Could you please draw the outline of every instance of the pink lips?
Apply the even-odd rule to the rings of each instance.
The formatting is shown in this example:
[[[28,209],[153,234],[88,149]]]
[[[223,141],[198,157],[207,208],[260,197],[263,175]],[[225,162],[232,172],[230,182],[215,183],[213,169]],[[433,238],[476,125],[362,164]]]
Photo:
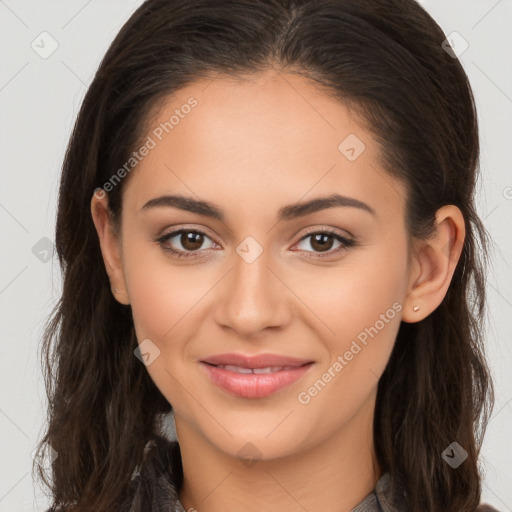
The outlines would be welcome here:
[[[215,384],[232,394],[247,398],[260,398],[270,395],[300,379],[313,366],[313,361],[270,354],[263,354],[255,356],[246,356],[239,354],[221,354],[208,357],[200,361],[200,365]]]

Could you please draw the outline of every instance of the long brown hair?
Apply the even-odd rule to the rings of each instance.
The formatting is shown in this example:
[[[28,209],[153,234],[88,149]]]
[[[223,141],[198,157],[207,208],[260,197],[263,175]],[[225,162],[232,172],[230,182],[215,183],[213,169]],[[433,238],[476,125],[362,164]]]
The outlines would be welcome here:
[[[445,298],[435,311],[418,323],[402,323],[387,367],[379,382],[374,424],[375,447],[380,467],[402,482],[412,512],[472,512],[479,503],[482,483],[477,459],[493,402],[493,388],[483,349],[483,323],[485,319],[485,266],[488,260],[488,235],[473,204],[479,157],[479,139],[475,106],[470,85],[460,62],[441,47],[446,35],[425,10],[412,0],[147,0],[127,21],[106,53],[84,99],[66,153],[61,177],[56,230],[56,246],[63,275],[63,294],[46,327],[42,348],[48,399],[48,428],[39,445],[41,455],[48,443],[58,454],[51,467],[51,483],[39,465],[39,475],[52,492],[54,510],[95,511],[119,510],[129,499],[128,485],[135,467],[141,463],[145,443],[162,430],[162,418],[172,409],[133,352],[137,346],[130,306],[120,305],[113,297],[90,212],[91,194],[110,179],[145,136],[151,111],[164,97],[203,77],[246,76],[272,67],[311,78],[321,88],[353,109],[363,118],[381,146],[386,171],[406,185],[406,226],[411,237],[426,238],[435,227],[435,212],[443,205],[454,204],[462,211],[467,227],[462,253]],[[467,459],[455,471],[440,455],[454,441],[467,451]],[[109,191],[109,207],[114,221],[120,217],[124,179]]]

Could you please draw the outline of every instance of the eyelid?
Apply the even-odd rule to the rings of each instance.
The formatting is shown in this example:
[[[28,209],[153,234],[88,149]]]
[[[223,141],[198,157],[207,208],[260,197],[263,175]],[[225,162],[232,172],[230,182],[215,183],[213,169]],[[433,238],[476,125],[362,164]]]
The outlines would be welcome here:
[[[206,236],[216,243],[218,246],[220,243],[216,241],[217,237],[211,233],[209,229],[202,225],[190,225],[184,224],[186,225],[178,225],[178,226],[163,230],[162,234],[156,236],[155,239],[160,239],[166,237],[170,237],[170,235],[176,236],[178,234],[183,231],[197,232]]]
[[[348,237],[340,233],[339,229],[328,226],[315,226],[302,233],[299,239],[291,246],[294,247],[311,235],[320,233],[330,235],[336,238],[342,245],[334,251],[326,251],[325,253],[310,251],[293,251],[296,252],[304,252],[314,255],[306,257],[319,259],[333,256],[358,244],[355,237],[347,231]],[[172,249],[163,247],[164,242],[184,232],[193,232],[204,235],[208,238],[216,245],[220,245],[214,238],[208,234],[208,229],[202,226],[198,228],[187,225],[181,225],[172,229],[168,232],[156,237],[153,241],[159,243],[163,249],[171,253],[176,256],[181,255],[186,258],[195,258],[200,257],[201,253],[212,249],[203,249],[196,251],[188,251]]]
[[[334,228],[330,226],[314,225],[316,226],[305,228],[307,230],[302,233],[295,244],[303,239],[305,236],[320,232],[326,232],[330,234],[338,235],[344,238],[356,241],[356,238],[353,234],[346,230],[342,230],[338,228]],[[216,236],[211,234],[209,230],[206,226],[200,225],[196,227],[198,225],[189,225],[185,224],[172,227],[168,232],[164,232],[156,237],[158,239],[171,235],[176,235],[178,231],[187,230],[194,231],[205,235],[214,241],[219,245],[222,245],[215,240]]]
[[[322,233],[320,232],[328,233],[333,235],[337,235],[348,240],[356,240],[356,237],[346,230],[342,230],[338,228],[334,228],[329,226],[315,226],[311,228],[307,228],[306,227],[307,231],[303,232],[299,240],[300,241],[306,236],[316,233]]]

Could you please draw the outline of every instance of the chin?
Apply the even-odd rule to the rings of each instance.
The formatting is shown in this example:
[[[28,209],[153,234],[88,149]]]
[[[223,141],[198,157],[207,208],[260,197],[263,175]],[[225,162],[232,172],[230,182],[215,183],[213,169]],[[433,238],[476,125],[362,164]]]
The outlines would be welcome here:
[[[232,437],[225,433],[221,437],[214,435],[206,435],[212,445],[217,449],[227,455],[247,461],[247,465],[258,460],[272,460],[293,455],[305,450],[311,437],[300,432],[296,425],[278,426],[274,425],[273,429],[263,428],[254,421],[247,424],[234,426],[230,428],[226,425]]]

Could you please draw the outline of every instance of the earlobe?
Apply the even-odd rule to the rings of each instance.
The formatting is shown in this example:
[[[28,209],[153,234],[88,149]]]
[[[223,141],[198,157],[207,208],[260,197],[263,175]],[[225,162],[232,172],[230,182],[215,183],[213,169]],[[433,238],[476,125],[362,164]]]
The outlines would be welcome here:
[[[106,271],[110,280],[112,292],[116,300],[122,304],[126,305],[130,304],[129,298],[126,287],[123,265],[122,265],[120,241],[113,228],[110,217],[108,207],[108,197],[105,193],[99,194],[95,192],[91,200],[91,214],[96,230],[99,239],[100,247]]]
[[[462,252],[465,236],[465,222],[461,212],[455,205],[446,205],[438,210],[436,216],[436,230],[431,238],[420,241],[415,251],[414,260],[414,265],[411,266],[410,283],[404,305],[402,321],[412,323],[417,322],[426,317],[440,305],[446,294]]]

